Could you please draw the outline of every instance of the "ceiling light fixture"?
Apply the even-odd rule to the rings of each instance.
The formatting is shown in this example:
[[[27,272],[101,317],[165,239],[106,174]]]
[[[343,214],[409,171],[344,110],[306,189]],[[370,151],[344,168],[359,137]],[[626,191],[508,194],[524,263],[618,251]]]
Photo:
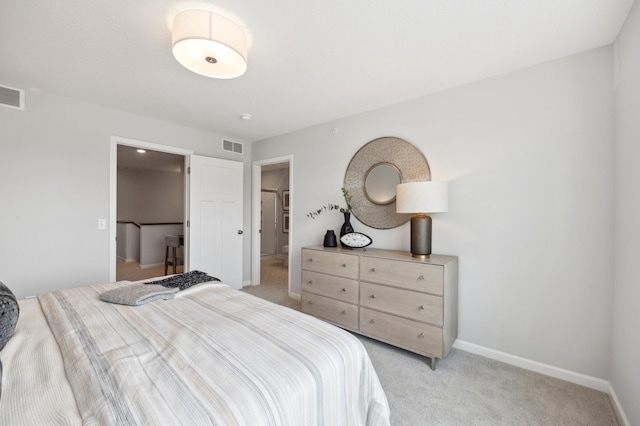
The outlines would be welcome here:
[[[146,151],[145,149],[144,149],[137,149],[137,152],[142,154],[147,152]]]
[[[244,74],[247,68],[247,39],[241,28],[226,17],[211,12],[200,10],[190,10],[182,12],[175,16],[173,22],[172,43],[174,56],[179,63],[188,69],[198,74],[208,77],[222,79],[229,79],[238,77]]]

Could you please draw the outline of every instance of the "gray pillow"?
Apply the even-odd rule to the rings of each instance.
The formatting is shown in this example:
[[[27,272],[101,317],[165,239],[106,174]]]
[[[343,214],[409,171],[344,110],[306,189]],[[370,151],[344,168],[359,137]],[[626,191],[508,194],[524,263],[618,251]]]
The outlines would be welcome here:
[[[0,350],[2,350],[13,334],[19,315],[19,306],[14,294],[0,281]],[[2,365],[0,361],[0,395],[1,397],[2,369]]]
[[[19,314],[19,306],[16,298],[9,288],[5,286],[1,281],[0,284],[0,350],[2,350],[11,337],[17,323]]]

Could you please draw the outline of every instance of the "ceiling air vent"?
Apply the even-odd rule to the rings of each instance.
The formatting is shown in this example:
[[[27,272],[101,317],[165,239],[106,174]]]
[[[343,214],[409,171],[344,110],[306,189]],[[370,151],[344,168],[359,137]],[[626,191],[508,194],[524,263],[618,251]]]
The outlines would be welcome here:
[[[233,152],[234,153],[243,155],[243,144],[223,139],[222,141],[222,145],[223,151]]]
[[[25,94],[24,90],[17,89],[6,86],[0,86],[0,106],[4,106],[17,109],[24,110],[24,100]]]

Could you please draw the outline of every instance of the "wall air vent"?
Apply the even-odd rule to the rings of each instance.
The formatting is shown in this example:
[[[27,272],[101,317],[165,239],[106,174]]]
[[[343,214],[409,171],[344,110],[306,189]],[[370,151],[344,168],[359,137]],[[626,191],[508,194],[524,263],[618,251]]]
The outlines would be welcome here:
[[[17,109],[24,110],[24,104],[25,94],[24,90],[16,89],[11,87],[5,86],[0,86],[0,106],[4,106]]]
[[[242,155],[243,153],[243,144],[241,143],[231,141],[224,139],[222,141],[222,147],[223,151],[231,152]]]

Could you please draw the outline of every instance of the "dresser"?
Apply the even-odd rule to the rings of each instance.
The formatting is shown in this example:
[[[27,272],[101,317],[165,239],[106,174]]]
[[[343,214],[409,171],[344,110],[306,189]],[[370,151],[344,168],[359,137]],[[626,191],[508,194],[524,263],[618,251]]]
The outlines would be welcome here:
[[[429,357],[431,368],[435,369],[435,360],[444,358],[449,352],[457,336],[457,292],[458,258],[454,256],[432,255],[426,260],[413,258],[409,252],[377,249],[362,249],[326,248],[321,245],[302,248],[302,311],[346,329],[390,344]]]

